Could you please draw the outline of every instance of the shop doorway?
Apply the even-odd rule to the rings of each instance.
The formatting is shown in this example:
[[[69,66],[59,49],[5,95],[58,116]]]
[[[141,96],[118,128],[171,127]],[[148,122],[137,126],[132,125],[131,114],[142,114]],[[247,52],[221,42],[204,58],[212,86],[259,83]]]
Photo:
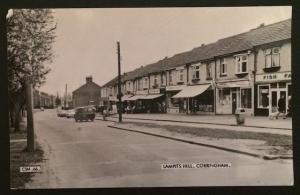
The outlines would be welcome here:
[[[270,107],[269,114],[274,113],[278,111],[278,102],[281,96],[282,97],[284,98],[284,102],[286,102],[287,102],[287,93],[285,89],[284,90],[282,89],[271,89],[271,91],[270,104],[268,105],[272,105]],[[286,112],[287,110],[287,103],[286,103],[285,110]]]
[[[240,92],[239,90],[235,90],[231,92],[232,108],[232,114],[235,114],[236,110],[239,106],[240,104],[239,105],[240,97]]]

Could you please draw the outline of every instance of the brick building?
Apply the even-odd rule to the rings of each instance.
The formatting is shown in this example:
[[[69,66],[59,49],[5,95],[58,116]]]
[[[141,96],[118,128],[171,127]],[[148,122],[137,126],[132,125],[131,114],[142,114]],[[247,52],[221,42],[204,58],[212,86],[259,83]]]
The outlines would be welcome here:
[[[90,77],[86,77],[86,83],[74,91],[72,92],[73,106],[73,107],[77,107],[91,105],[99,105],[101,91],[101,87],[93,81],[92,76],[88,76]]]

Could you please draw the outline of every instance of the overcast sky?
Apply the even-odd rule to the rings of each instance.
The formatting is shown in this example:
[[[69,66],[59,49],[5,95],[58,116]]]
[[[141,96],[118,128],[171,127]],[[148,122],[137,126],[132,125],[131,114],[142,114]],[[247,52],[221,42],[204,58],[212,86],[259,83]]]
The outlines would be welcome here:
[[[68,84],[68,92],[71,92],[85,83],[85,76],[93,75],[93,81],[100,85],[104,84],[117,75],[117,55],[116,42],[120,40],[122,61],[122,73],[132,70],[143,65],[155,62],[167,56],[170,57],[177,53],[183,52],[199,46],[203,43],[210,43],[222,38],[247,31],[258,26],[262,23],[269,24],[291,18],[291,7],[238,7],[234,8],[125,8],[78,9],[55,9],[54,12],[58,25],[57,30],[57,38],[54,45],[55,57],[54,62],[48,66],[52,69],[47,78],[47,81],[40,90],[54,95],[58,91],[60,95],[63,95],[65,88],[65,84]]]

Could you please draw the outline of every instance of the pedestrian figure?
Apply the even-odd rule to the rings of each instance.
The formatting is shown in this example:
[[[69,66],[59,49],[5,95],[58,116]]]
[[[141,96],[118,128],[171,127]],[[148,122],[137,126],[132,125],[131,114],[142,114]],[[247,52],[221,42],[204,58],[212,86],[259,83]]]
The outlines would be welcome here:
[[[291,96],[289,96],[288,99],[288,107],[286,115],[287,116],[285,117],[290,116],[292,115],[291,110]]]
[[[281,95],[280,99],[278,101],[278,113],[276,118],[277,120],[279,116],[282,115],[283,115],[284,120],[286,117],[286,103],[285,96],[283,95]]]

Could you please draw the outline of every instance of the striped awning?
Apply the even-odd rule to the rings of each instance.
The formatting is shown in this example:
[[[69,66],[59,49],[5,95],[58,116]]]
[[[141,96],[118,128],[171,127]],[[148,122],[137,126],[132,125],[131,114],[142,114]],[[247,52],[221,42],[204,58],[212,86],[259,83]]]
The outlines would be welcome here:
[[[172,97],[173,98],[191,98],[196,96],[199,95],[205,91],[212,85],[208,84],[205,84],[207,85],[201,85],[187,86],[181,90],[181,91]]]

